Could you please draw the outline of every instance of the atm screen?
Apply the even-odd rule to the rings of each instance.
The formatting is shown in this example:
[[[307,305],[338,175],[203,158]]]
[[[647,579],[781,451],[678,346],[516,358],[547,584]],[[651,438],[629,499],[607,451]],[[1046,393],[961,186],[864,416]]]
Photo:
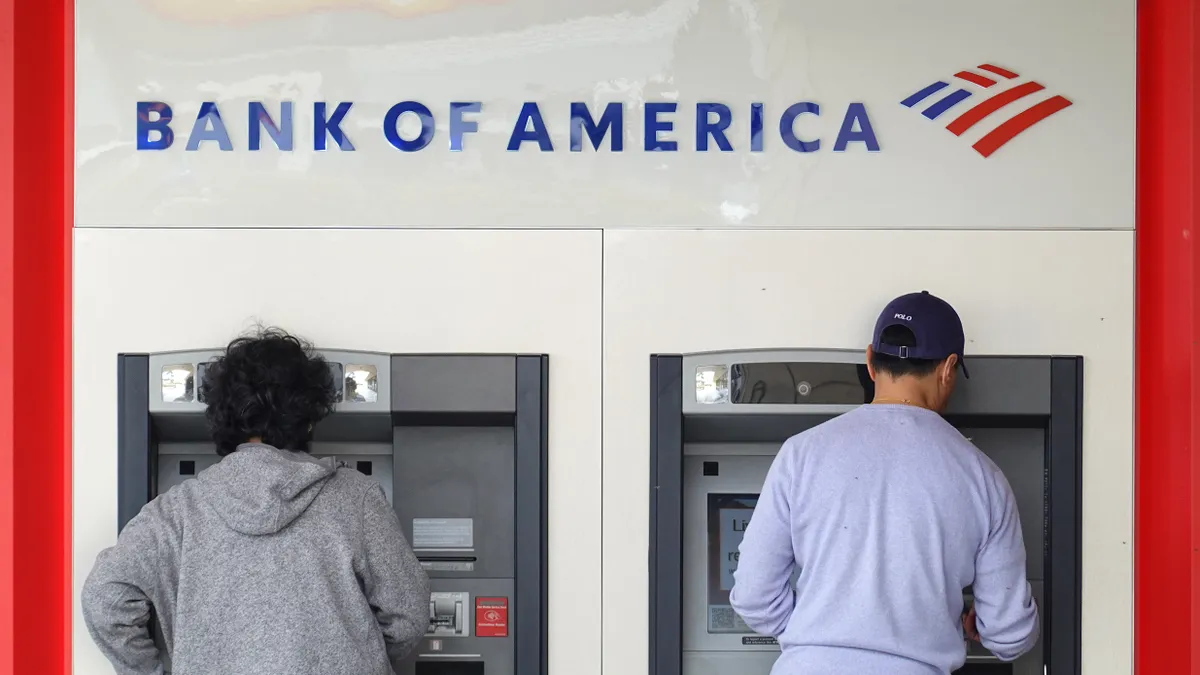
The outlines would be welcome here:
[[[337,392],[335,399],[339,402],[343,401],[343,396],[345,387],[344,378],[344,371],[342,363],[328,362],[328,366],[331,372],[333,384]]]
[[[733,576],[737,567],[740,544],[758,499],[759,494],[731,494],[709,493],[708,498],[708,613],[707,627],[709,633],[723,633],[728,634],[753,633],[731,607],[729,598],[733,585]]]
[[[764,404],[857,405],[870,402],[875,390],[865,365],[850,363],[777,362],[733,364],[730,379],[730,401],[735,404]]]
[[[196,399],[200,402],[205,402],[203,392],[202,385],[205,379],[208,366],[208,363],[201,363],[197,365],[195,380]]]

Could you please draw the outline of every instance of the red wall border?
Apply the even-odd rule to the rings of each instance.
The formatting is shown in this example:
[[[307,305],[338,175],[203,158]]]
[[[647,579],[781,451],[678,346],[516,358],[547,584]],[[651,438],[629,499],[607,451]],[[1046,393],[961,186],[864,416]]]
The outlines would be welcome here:
[[[65,675],[71,672],[71,482],[70,295],[73,170],[74,3],[67,0],[15,0],[0,4],[0,112],[0,246],[0,374],[11,373],[11,381],[0,383],[0,627],[0,675]],[[1200,392],[1197,310],[1200,304],[1195,264],[1200,241],[1196,218],[1198,128],[1196,104],[1198,12],[1192,0],[1141,0],[1138,5],[1138,175],[1136,412],[1135,657],[1137,675],[1200,673],[1200,509],[1198,443]]]
[[[3,375],[12,371],[14,361],[12,348],[13,318],[10,309],[13,305],[13,211],[11,207],[13,196],[14,159],[7,149],[13,147],[14,127],[12,115],[0,115],[0,673],[12,672],[14,607],[10,590],[13,585],[13,532],[14,512],[12,463],[13,431],[12,388]],[[0,110],[12,110],[14,80],[12,69],[3,65],[13,62],[14,17],[11,4],[0,4]]]
[[[1200,411],[1197,306],[1200,302],[1195,265],[1200,237],[1196,216],[1198,123],[1197,106],[1198,50],[1196,40],[1200,15],[1193,0],[1142,0],[1138,5],[1138,95],[1136,340],[1135,565],[1135,662],[1138,675],[1180,675],[1200,672],[1200,521],[1200,508],[1197,421]]]
[[[0,456],[0,485],[11,485],[12,527],[0,533],[0,554],[11,562],[11,579],[0,595],[12,599],[12,608],[5,620],[12,649],[0,658],[0,672],[16,675],[65,675],[71,672],[71,445],[70,318],[71,230],[73,222],[74,35],[73,0],[12,0],[0,3],[4,15],[0,28],[11,30],[3,42],[13,50],[0,64],[6,72],[0,82],[13,84],[11,90],[0,90],[0,114],[6,118],[3,153],[10,153],[12,172],[5,176],[6,194],[0,234],[13,263],[1,272],[5,278],[0,287],[7,296],[0,340],[5,365],[2,401],[13,422],[10,435],[0,427],[0,442],[8,441]]]

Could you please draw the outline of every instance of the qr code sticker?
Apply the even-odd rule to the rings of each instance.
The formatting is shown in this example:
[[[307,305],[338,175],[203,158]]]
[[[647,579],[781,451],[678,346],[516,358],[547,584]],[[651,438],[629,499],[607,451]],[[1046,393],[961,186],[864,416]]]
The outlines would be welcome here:
[[[709,632],[721,633],[738,632],[744,624],[731,607],[710,607],[709,612]]]

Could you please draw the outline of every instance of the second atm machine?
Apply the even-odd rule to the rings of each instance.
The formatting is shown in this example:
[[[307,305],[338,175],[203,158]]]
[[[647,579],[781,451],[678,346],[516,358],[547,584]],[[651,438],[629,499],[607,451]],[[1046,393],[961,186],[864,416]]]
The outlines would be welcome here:
[[[749,519],[770,466],[784,439],[872,400],[874,387],[866,370],[863,352],[828,350],[755,350],[655,356],[651,359],[650,675],[768,675],[780,649],[773,638],[754,635],[730,607],[729,598],[741,531],[735,524]],[[1004,663],[973,642],[961,675],[1080,675],[1080,620],[1082,359],[1077,357],[968,357],[971,379],[961,379],[945,416],[1002,469],[1016,494],[1027,554],[1027,572],[1041,614],[1042,638],[1033,651],[1012,663]]]
[[[341,390],[335,412],[314,429],[313,456],[333,456],[381,483],[431,581],[429,632],[398,671],[398,675],[544,675],[547,671],[547,357],[542,355],[406,355],[323,350]],[[220,352],[207,350],[119,355],[119,529],[151,499],[219,461],[206,430],[204,401],[197,395],[206,364]]]

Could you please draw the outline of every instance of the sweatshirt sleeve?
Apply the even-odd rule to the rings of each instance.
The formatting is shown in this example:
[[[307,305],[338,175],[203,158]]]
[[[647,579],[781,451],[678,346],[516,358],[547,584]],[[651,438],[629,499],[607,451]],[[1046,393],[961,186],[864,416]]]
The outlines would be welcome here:
[[[374,485],[365,493],[363,505],[364,565],[363,583],[366,597],[382,630],[391,661],[395,664],[409,654],[426,633],[429,625],[430,584],[427,576],[404,534],[400,521],[378,485]]]
[[[989,531],[977,555],[975,579],[972,586],[977,629],[983,646],[1004,661],[1013,661],[1028,652],[1036,645],[1040,630],[1038,611],[1026,573],[1026,554],[1015,497],[1008,482],[999,470],[993,470],[990,491]]]
[[[732,607],[751,629],[762,635],[777,637],[786,629],[795,605],[795,594],[790,582],[795,563],[791,534],[791,510],[788,497],[788,486],[793,483],[790,445],[785,445],[772,464],[739,548],[738,564],[730,597]]]
[[[85,624],[93,640],[113,666],[117,675],[160,675],[164,672],[159,652],[150,632],[152,600],[162,583],[158,575],[177,569],[175,552],[179,545],[179,533],[170,514],[166,496],[150,501],[123,529],[116,544],[100,553],[82,588],[81,609]]]

